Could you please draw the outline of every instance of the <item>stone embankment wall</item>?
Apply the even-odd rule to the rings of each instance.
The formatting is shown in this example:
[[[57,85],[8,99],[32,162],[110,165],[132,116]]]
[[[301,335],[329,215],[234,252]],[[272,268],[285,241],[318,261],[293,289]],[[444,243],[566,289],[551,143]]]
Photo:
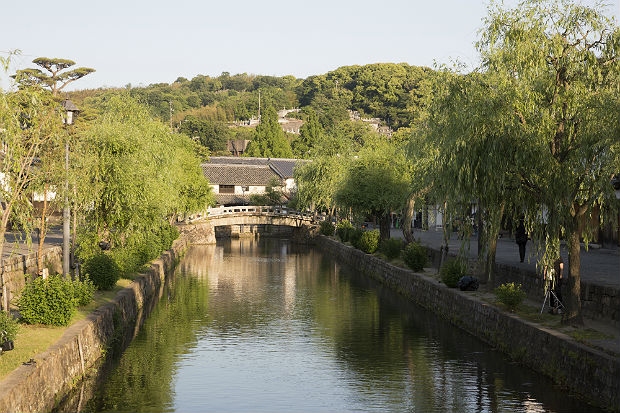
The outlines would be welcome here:
[[[402,268],[394,266],[378,258],[324,236],[319,236],[316,241],[318,246],[325,252],[331,255],[340,263],[346,264],[386,285],[447,320],[507,354],[512,358],[552,378],[558,383],[583,396],[592,403],[608,409],[620,411],[620,360],[605,353],[588,347],[561,333],[530,323],[485,302],[469,293],[449,288],[430,277]]]
[[[130,286],[120,291],[113,302],[100,307],[83,320],[70,326],[61,338],[44,352],[37,355],[29,362],[16,369],[0,382],[0,412],[39,412],[50,411],[55,405],[72,387],[102,356],[109,345],[116,344],[120,341],[130,341],[138,332],[142,324],[154,307],[162,293],[166,277],[171,274],[178,259],[189,244],[188,237],[183,235],[174,242],[172,248],[151,263],[150,269],[134,280]]]
[[[0,294],[7,290],[11,299],[17,295],[24,288],[26,281],[26,275],[31,274],[36,274],[38,271],[37,261],[38,255],[37,251],[29,254],[13,256],[2,260],[2,276],[3,284],[0,280]],[[50,270],[50,274],[62,272],[62,248],[59,246],[54,246],[43,251],[43,265]]]
[[[581,284],[581,296],[582,310],[584,315],[589,318],[606,322],[620,328],[620,290],[615,288],[598,285],[582,281]],[[542,277],[533,271],[509,265],[495,263],[496,285],[509,282],[520,283],[530,299],[538,301],[542,304],[544,297],[544,287]],[[439,263],[439,259],[441,254],[439,250],[427,247],[428,254],[436,268]],[[469,260],[469,268],[475,268],[476,264],[475,260]],[[566,297],[569,291],[565,291],[564,296]],[[566,282],[562,288],[567,287]]]

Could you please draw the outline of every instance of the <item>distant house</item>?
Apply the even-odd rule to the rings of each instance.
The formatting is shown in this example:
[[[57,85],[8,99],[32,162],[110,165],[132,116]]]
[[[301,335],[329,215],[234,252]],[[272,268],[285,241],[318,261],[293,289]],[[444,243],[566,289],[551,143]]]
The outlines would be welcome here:
[[[227,151],[231,153],[231,155],[236,156],[242,156],[245,152],[250,141],[246,139],[236,139],[232,140],[227,140]]]
[[[240,157],[211,157],[209,162],[201,165],[204,175],[208,180],[216,198],[217,205],[246,205],[250,203],[250,196],[254,194],[264,194],[269,183],[275,179],[280,183],[281,189],[285,194],[289,194],[295,190],[295,184],[293,172],[296,166],[308,161],[295,159]]]

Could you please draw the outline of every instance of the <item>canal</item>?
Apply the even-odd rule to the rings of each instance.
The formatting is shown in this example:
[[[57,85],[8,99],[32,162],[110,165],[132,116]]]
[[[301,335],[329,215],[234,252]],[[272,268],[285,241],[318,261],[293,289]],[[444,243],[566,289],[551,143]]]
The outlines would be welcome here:
[[[158,305],[128,349],[105,366],[100,378],[84,394],[91,395],[79,401],[82,411],[158,412],[231,411],[312,411],[505,412],[580,412],[597,410],[576,399],[544,377],[509,360],[480,341],[405,300],[393,292],[342,266],[317,250],[278,239],[238,239],[218,241],[215,246],[195,246],[189,249],[166,287]]]

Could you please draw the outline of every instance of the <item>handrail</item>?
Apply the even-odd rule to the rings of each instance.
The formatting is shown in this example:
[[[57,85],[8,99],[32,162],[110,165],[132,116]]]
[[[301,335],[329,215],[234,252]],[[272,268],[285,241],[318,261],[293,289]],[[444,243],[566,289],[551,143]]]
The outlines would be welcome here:
[[[256,214],[272,216],[284,216],[296,219],[300,219],[305,221],[316,222],[324,221],[326,218],[326,214],[320,214],[318,215],[307,211],[305,212],[295,210],[291,210],[285,207],[269,206],[229,206],[227,207],[208,208],[201,214],[197,214],[190,217],[187,221],[194,222],[209,217],[218,217],[230,215],[256,215]]]

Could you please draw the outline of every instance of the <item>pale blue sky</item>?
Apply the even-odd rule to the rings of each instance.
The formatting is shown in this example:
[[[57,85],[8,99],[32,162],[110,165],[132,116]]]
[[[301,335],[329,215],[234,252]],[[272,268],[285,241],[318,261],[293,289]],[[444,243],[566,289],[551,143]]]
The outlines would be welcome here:
[[[21,49],[22,55],[14,60],[14,69],[32,67],[31,60],[39,56],[70,58],[78,65],[96,68],[96,72],[74,83],[76,88],[134,85],[173,81],[179,76],[191,78],[197,74],[218,75],[222,72],[279,75],[291,74],[298,77],[324,73],[340,66],[381,62],[404,62],[414,65],[432,66],[434,61],[449,63],[451,58],[457,58],[471,66],[478,64],[474,43],[489,0],[381,0],[365,1],[315,0],[311,1],[277,0],[168,1],[154,0],[118,0],[74,2],[59,2],[32,0],[26,3],[15,1],[2,3],[0,10],[3,18],[0,24],[0,55],[5,57],[8,50]],[[620,13],[620,0],[608,0],[607,14],[617,17]],[[9,82],[2,75],[0,86],[6,88]],[[515,5],[517,0],[506,0],[506,5]],[[586,4],[594,4],[595,0],[582,0]]]

